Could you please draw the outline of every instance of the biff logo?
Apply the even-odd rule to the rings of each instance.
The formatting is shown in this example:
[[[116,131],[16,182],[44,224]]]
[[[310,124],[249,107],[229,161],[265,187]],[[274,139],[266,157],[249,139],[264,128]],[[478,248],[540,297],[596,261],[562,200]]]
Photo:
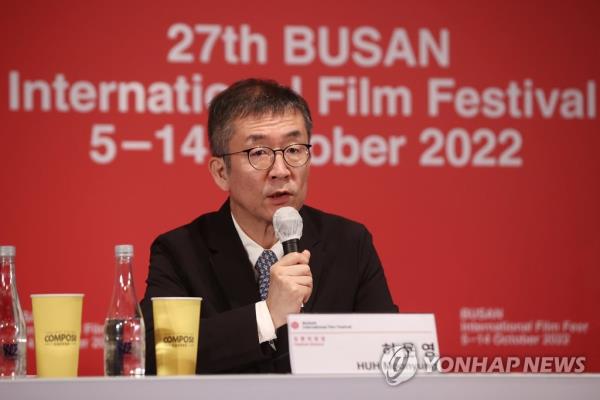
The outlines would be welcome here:
[[[163,338],[163,342],[165,343],[172,344],[193,344],[194,342],[194,338],[193,336],[185,335],[179,335],[175,336],[171,335]]]
[[[67,345],[74,344],[77,340],[77,335],[73,333],[62,333],[50,333],[45,335],[44,340],[45,344],[54,345]]]

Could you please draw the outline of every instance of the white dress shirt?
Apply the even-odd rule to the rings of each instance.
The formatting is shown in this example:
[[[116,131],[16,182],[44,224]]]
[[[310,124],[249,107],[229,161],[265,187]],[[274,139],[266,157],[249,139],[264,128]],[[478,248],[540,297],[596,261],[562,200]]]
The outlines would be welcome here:
[[[257,322],[259,343],[270,341],[276,338],[275,328],[265,300],[255,303],[256,316]],[[258,271],[254,268],[260,256],[265,249],[250,238],[239,225],[232,213],[232,219],[236,230],[248,255],[250,262],[253,267],[253,271],[257,280],[258,278]],[[283,247],[280,241],[278,241],[269,249],[274,252],[278,260],[282,258],[284,254]]]

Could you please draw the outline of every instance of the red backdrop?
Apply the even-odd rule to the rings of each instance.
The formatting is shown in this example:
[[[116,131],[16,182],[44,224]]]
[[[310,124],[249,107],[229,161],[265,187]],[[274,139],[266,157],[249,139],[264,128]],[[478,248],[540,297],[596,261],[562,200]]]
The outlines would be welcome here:
[[[396,302],[404,312],[435,312],[442,355],[585,355],[587,371],[600,371],[597,340],[600,329],[600,210],[597,90],[600,68],[598,45],[600,6],[596,1],[469,2],[389,1],[348,4],[320,0],[287,5],[273,1],[256,4],[226,0],[217,2],[3,2],[0,29],[3,53],[0,63],[0,211],[0,243],[17,245],[17,279],[23,308],[31,311],[30,293],[85,292],[80,374],[102,374],[102,326],[113,284],[113,245],[130,242],[136,246],[135,279],[139,298],[144,294],[149,245],[155,236],[218,207],[226,197],[210,180],[205,161],[205,102],[223,85],[248,76],[270,77],[296,86],[311,104],[315,122],[314,157],[307,204],[366,223],[373,234]],[[475,332],[469,322],[498,322],[483,332]],[[524,338],[511,323],[530,326]],[[29,373],[34,373],[34,350],[29,348]]]

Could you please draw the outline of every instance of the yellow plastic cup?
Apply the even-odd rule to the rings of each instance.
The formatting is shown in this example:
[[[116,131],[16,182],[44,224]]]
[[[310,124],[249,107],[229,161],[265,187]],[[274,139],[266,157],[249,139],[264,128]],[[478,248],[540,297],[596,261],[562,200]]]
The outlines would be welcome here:
[[[78,373],[78,364],[79,356],[83,294],[31,294],[32,302],[35,338],[35,347],[37,374],[38,377],[76,377]]]
[[[198,297],[151,297],[153,308],[155,345],[157,372],[158,376],[173,375],[190,375],[195,374],[200,323],[200,315],[202,298]]]

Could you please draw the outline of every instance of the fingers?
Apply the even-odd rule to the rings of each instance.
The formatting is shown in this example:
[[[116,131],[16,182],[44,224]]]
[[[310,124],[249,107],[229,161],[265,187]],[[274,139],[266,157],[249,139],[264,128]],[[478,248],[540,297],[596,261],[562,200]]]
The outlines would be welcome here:
[[[287,254],[271,267],[270,272],[271,278],[267,300],[267,305],[276,328],[286,323],[286,317],[291,313],[295,313],[299,312],[304,303],[308,302],[312,292],[313,286],[312,274],[309,266],[310,252],[306,250],[300,253],[295,252]]]
[[[289,291],[294,299],[294,303],[298,306],[300,306],[308,301],[311,295],[312,291],[312,279],[308,277],[294,277],[294,287]],[[295,310],[296,312],[300,310]]]
[[[311,275],[309,263],[310,257],[310,253],[307,249],[300,253],[290,253],[284,256],[276,263],[275,263],[271,269],[271,274],[278,274],[281,276],[285,275],[289,276],[304,275]]]
[[[312,279],[310,279],[310,282],[307,282],[307,285],[297,284],[303,289],[302,301],[300,305],[301,307],[306,303],[307,303],[312,293]]]
[[[307,287],[312,289],[313,285],[313,282],[312,277],[308,276],[295,276],[290,278],[291,281],[296,284]]]
[[[309,264],[310,254],[309,250],[305,250],[301,253],[295,252],[284,255],[278,262],[278,264],[287,266],[291,265],[302,264]]]
[[[301,308],[307,303],[310,297],[311,293],[310,290],[303,298],[301,306]]]
[[[287,276],[312,276],[311,270],[309,265],[303,264],[297,264],[299,265],[285,266],[273,266],[270,272],[271,276],[276,275],[280,277]]]
[[[291,284],[289,287],[291,292],[296,294],[293,296],[297,299],[302,299],[300,306],[301,305],[307,302],[310,297],[312,292],[313,284],[312,277],[306,276],[296,276],[287,278]]]

